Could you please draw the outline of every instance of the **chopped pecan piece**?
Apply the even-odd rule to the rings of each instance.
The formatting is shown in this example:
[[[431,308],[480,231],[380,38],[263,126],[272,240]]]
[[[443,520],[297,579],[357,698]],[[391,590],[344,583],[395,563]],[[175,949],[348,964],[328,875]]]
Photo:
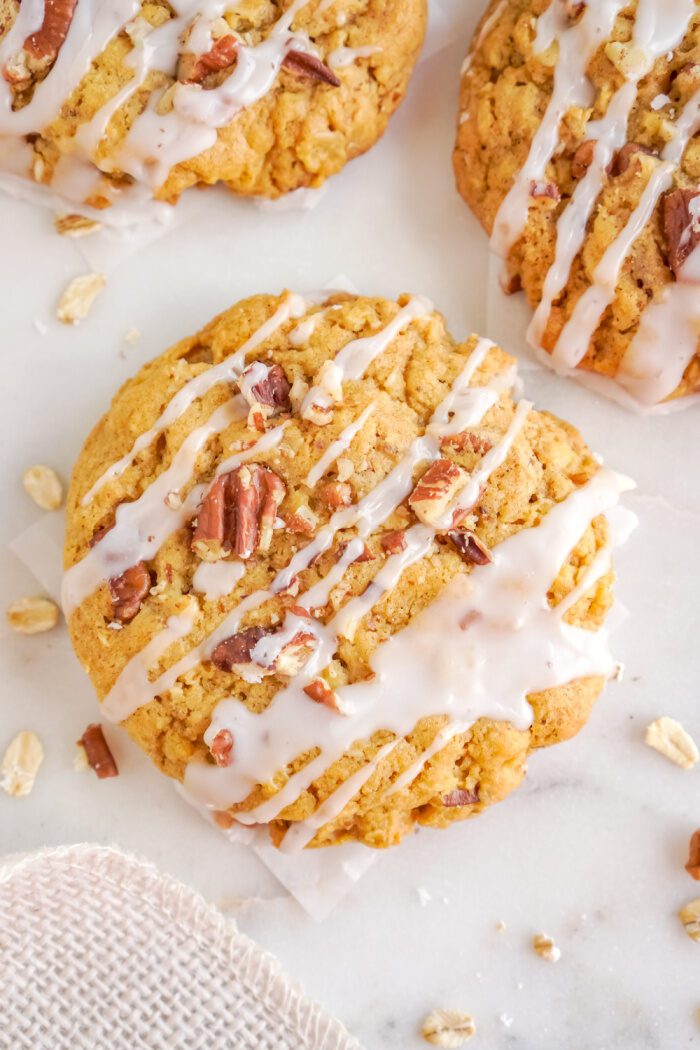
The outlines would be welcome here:
[[[700,212],[694,216],[691,210],[691,202],[696,199],[700,202],[700,190],[677,188],[667,193],[663,199],[662,212],[663,226],[667,244],[669,265],[675,276],[679,277],[679,271],[690,254],[700,242]]]
[[[274,661],[273,668],[275,672],[285,676],[292,676],[298,673],[308,660],[318,645],[318,639],[314,634],[308,631],[300,630],[294,636],[281,650]]]
[[[216,764],[221,767],[227,767],[231,765],[233,761],[233,753],[234,741],[232,733],[227,729],[222,729],[217,732],[210,746],[210,752]]]
[[[295,512],[288,514],[285,520],[285,524],[287,531],[294,534],[309,535],[314,533],[318,520],[316,516],[308,506],[302,504]]]
[[[241,673],[241,670],[245,671],[253,664],[252,651],[257,643],[263,638],[273,633],[270,629],[259,626],[247,628],[218,643],[213,650],[210,657],[212,662],[218,669],[228,672]],[[261,668],[264,673],[271,674],[271,669]]]
[[[477,454],[484,455],[492,448],[492,443],[488,440],[471,431],[463,431],[463,432],[443,437],[440,441],[440,448],[451,448],[458,452],[462,452],[470,449]]]
[[[352,501],[352,489],[348,483],[338,482],[328,482],[321,487],[318,494],[322,503],[330,509],[333,510],[350,505]]]
[[[374,560],[375,557],[370,548],[365,543],[363,549],[357,557],[353,560],[352,564],[356,564],[368,562]],[[339,545],[337,553],[338,560],[340,560],[345,553],[351,541],[344,541]]]
[[[253,651],[262,638],[275,636],[276,631],[258,626],[245,629],[222,641],[216,646],[211,655],[211,659],[215,666],[224,671],[236,673],[244,677],[249,677],[251,666],[256,669],[258,677],[264,677],[277,673],[287,676],[295,675],[307,661],[317,646],[319,640],[311,631],[299,630],[279,651],[268,664],[253,658]]]
[[[276,364],[269,366],[256,361],[244,371],[239,380],[239,389],[250,407],[249,424],[255,425],[257,429],[264,429],[266,419],[281,412],[291,410],[290,393],[291,387],[281,366]]]
[[[39,60],[54,61],[69,31],[77,4],[77,0],[45,0],[43,22],[39,29],[25,40],[24,47],[28,54]]]
[[[474,790],[462,789],[455,789],[442,796],[442,804],[446,807],[455,807],[476,804],[479,800],[478,785]]]
[[[596,140],[585,140],[577,148],[572,158],[571,165],[571,171],[574,178],[579,179],[585,175],[593,160],[595,152]]]
[[[686,870],[694,880],[700,880],[700,828],[692,834],[689,845],[689,855],[688,860],[685,866]]]
[[[322,678],[315,678],[303,691],[307,695],[315,702],[328,707],[337,712],[341,713],[341,707],[339,699],[337,695]]]
[[[530,184],[530,195],[534,198],[545,198],[557,201],[561,200],[561,194],[557,185],[551,182],[545,181],[540,181],[532,180]]]
[[[465,562],[477,565],[484,565],[490,563],[493,559],[490,551],[470,529],[456,529],[448,532],[447,537]]]
[[[640,153],[651,156],[655,155],[653,150],[634,142],[627,142],[618,152],[610,165],[609,172],[614,177],[621,175],[627,170],[633,157]]]
[[[141,561],[120,575],[109,580],[109,588],[114,610],[114,618],[122,623],[129,623],[137,614],[152,585],[150,573],[145,562]]]
[[[88,726],[77,744],[84,749],[87,760],[99,779],[103,779],[118,776],[118,768],[104,735],[101,725],[95,723]]]
[[[432,526],[437,524],[441,516],[453,498],[466,482],[467,473],[447,458],[438,460],[430,466],[418,482],[408,500],[410,506],[420,521],[425,524]]]
[[[193,534],[192,549],[203,560],[216,561],[232,552],[245,561],[256,551],[265,551],[269,549],[278,508],[284,497],[286,488],[281,478],[270,469],[258,464],[245,464],[217,478],[204,499]]]
[[[382,549],[389,554],[396,554],[401,552],[406,549],[407,543],[405,530],[396,530],[382,535],[380,542]]]
[[[188,83],[201,84],[210,74],[226,68],[232,64],[237,57],[238,42],[234,36],[229,34],[222,37],[216,41],[211,49],[198,57],[188,52],[181,57],[178,69],[178,75],[181,82]]]
[[[317,57],[309,53],[296,50],[289,50],[281,64],[289,71],[304,77],[336,87],[340,86],[341,82],[334,72]]]

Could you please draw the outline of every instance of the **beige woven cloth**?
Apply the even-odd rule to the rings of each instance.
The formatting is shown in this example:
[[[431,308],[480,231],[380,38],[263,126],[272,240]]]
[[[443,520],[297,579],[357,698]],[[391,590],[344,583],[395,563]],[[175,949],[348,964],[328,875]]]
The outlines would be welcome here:
[[[7,1050],[205,1050],[362,1050],[358,1042],[337,1022],[299,992],[281,972],[277,963],[198,894],[147,864],[107,847],[80,845],[45,850],[0,862],[0,1049]]]

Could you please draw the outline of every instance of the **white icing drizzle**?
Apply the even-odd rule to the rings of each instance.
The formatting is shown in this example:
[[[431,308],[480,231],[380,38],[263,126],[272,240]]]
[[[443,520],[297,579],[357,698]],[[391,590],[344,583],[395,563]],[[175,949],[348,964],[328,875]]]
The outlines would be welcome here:
[[[367,420],[374,410],[375,404],[371,403],[354,422],[348,425],[340,434],[336,440],[331,443],[325,453],[311,469],[305,480],[305,484],[312,488],[318,482],[335,462],[350,446],[353,439],[362,428]]]
[[[382,524],[411,492],[413,485],[413,472],[420,462],[439,456],[439,444],[437,438],[428,436],[415,439],[401,460],[379,484],[356,504],[336,511],[329,521],[308,544],[295,553],[288,566],[279,571],[267,590],[254,591],[232,609],[214,631],[158,679],[148,682],[141,691],[119,692],[119,701],[110,705],[110,717],[121,722],[139,708],[170,688],[175,681],[209,655],[218,643],[229,637],[238,630],[246,614],[258,608],[292,583],[293,579],[330,547],[339,531],[356,526],[362,541]],[[494,345],[487,340],[480,340],[473,349],[462,372],[458,376],[446,398],[436,409],[431,422],[443,420],[446,428],[450,428],[459,420],[462,428],[478,421],[478,397],[470,409],[465,402],[462,392]],[[305,595],[305,601],[322,605],[326,585],[323,579]],[[343,564],[348,566],[361,551],[361,547],[351,545],[345,550]],[[298,619],[297,628],[308,630],[311,621]],[[414,551],[417,536],[413,535],[409,543],[408,552]],[[494,403],[489,399],[488,403],[480,401],[484,412]],[[341,630],[342,609],[336,623],[337,633]],[[320,625],[313,623],[314,632],[320,636]],[[495,376],[492,383],[500,386],[500,376]],[[475,394],[486,388],[474,388]],[[389,558],[387,565],[397,563]]]
[[[324,312],[320,310],[301,321],[294,329],[290,331],[288,338],[291,345],[295,347],[300,347],[306,345],[318,324],[324,316]]]
[[[159,631],[145,647],[130,660],[102,705],[102,712],[106,718],[112,717],[114,711],[118,711],[123,703],[129,703],[129,696],[148,690],[150,685],[149,670],[163,655],[173,643],[187,636],[195,625],[199,610],[194,602],[193,607],[179,615],[169,617],[164,628]]]
[[[594,516],[611,509],[630,482],[603,468],[589,482],[551,510],[537,527],[523,530],[496,547],[493,563],[460,575],[409,626],[378,647],[371,662],[375,678],[337,690],[340,700],[352,713],[344,716],[309,702],[296,678],[262,714],[253,714],[236,700],[220,702],[205,738],[209,743],[220,729],[229,729],[236,739],[236,761],[226,769],[191,763],[186,774],[187,791],[196,799],[220,809],[245,798],[255,784],[267,782],[299,754],[321,745],[322,755],[295,777],[294,796],[359,739],[367,739],[380,730],[390,730],[400,739],[429,715],[445,715],[462,730],[483,716],[508,721],[523,730],[532,722],[526,695],[589,675],[609,676],[614,669],[605,630],[587,631],[564,623],[561,610],[550,608],[545,596],[565,559]],[[604,571],[607,560],[602,557],[591,566],[575,593],[587,591]],[[271,820],[293,799],[282,792],[264,804],[265,819]],[[307,843],[306,832],[316,830],[313,822],[291,840],[291,847]],[[263,807],[248,814],[246,820],[259,820]],[[337,808],[329,802],[325,819]],[[356,791],[364,780],[360,777],[354,783]],[[508,659],[503,659],[504,645],[508,646]]]
[[[622,266],[633,244],[648,223],[662,194],[672,186],[674,172],[690,140],[700,128],[700,90],[686,104],[675,125],[675,135],[661,152],[661,161],[651,174],[639,202],[622,230],[607,248],[594,272],[592,282],[577,302],[571,316],[562,330],[552,354],[553,364],[570,368],[578,364],[585,354],[602,315],[614,298]]]
[[[218,384],[235,382],[244,370],[246,357],[280,329],[289,319],[304,316],[311,303],[298,294],[290,293],[275,311],[234,354],[194,377],[181,387],[152,426],[138,437],[128,452],[101,475],[82,499],[82,506],[88,505],[97,493],[107,482],[120,475],[132,464],[139,453],[145,449],[169,426],[182,416],[193,403]]]
[[[183,442],[168,468],[159,474],[137,500],[120,504],[116,510],[114,527],[90,549],[83,559],[67,570],[63,577],[62,594],[63,609],[67,616],[103,583],[121,574],[139,562],[151,560],[169,536],[191,520],[201,503],[208,486],[204,484],[194,486],[181,504],[173,499],[191,480],[198,455],[213,435],[220,433],[241,416],[240,401],[234,398],[216,410],[206,423],[192,431]],[[229,471],[279,443],[284,430],[284,424],[269,431],[252,446],[228,458],[217,467],[216,476]]]
[[[361,378],[374,360],[387,348],[389,344],[415,320],[428,316],[433,312],[433,304],[423,296],[411,297],[407,304],[401,308],[392,320],[376,334],[351,341],[342,348],[331,363],[333,374],[333,385],[339,385],[348,380],[356,380]],[[329,408],[333,405],[333,399],[326,385],[317,384],[311,388],[302,402],[301,411],[302,417],[314,404]]]
[[[140,0],[80,0],[54,63],[43,81],[36,85],[30,104],[13,112],[11,86],[0,76],[0,169],[30,175],[24,136],[42,132],[53,120],[112,39],[127,29],[133,46],[124,63],[133,71],[130,80],[104,103],[89,122],[80,126],[71,144],[72,151],[61,158],[52,189],[74,203],[82,203],[97,189],[111,200],[124,199],[137,210],[165,182],[170,168],[215,145],[218,130],[231,122],[241,110],[262,99],[273,87],[289,49],[317,54],[307,32],[291,28],[296,17],[310,0],[293,0],[262,41],[253,46],[238,38],[235,66],[221,85],[206,91],[198,84],[176,82],[169,96],[172,106],[167,112],[156,112],[163,92],[152,92],[143,114],[137,117],[114,157],[97,161],[94,156],[113,116],[141,90],[154,69],[175,78],[180,54],[185,49],[198,58],[215,46],[211,27],[232,6],[229,0],[171,0],[172,17],[161,26],[153,27],[142,17]],[[44,0],[23,0],[14,23],[0,44],[0,71],[21,53],[26,38],[41,27],[44,19]],[[341,48],[332,53],[333,64],[340,68],[377,50],[373,46],[354,49]],[[124,171],[136,181],[129,189],[114,190],[99,172]],[[342,11],[336,20],[342,24]]]
[[[202,561],[199,565],[194,574],[192,582],[195,591],[204,595],[207,601],[212,601],[230,593],[245,573],[245,564],[241,561],[220,560],[215,562]]]
[[[571,199],[559,218],[557,226],[556,257],[546,276],[541,299],[533,317],[527,338],[539,346],[553,302],[567,282],[573,261],[581,249],[588,223],[606,178],[606,172],[614,156],[627,141],[629,118],[636,100],[639,83],[650,71],[657,60],[680,43],[696,8],[695,0],[678,0],[660,5],[657,0],[639,0],[630,50],[641,57],[631,69],[627,80],[611,99],[604,117],[600,121],[588,123],[587,139],[595,142],[593,158],[584,177],[578,183]]]
[[[610,99],[604,117],[587,125],[586,139],[594,143],[591,162],[557,220],[555,258],[545,277],[541,297],[528,330],[528,340],[535,351],[543,350],[543,339],[554,302],[567,285],[574,260],[578,256],[614,156],[628,140],[630,116],[637,101],[639,85],[660,58],[673,54],[683,39],[697,10],[696,0],[639,0],[634,17],[633,36],[627,49],[623,84]],[[491,245],[504,259],[525,228],[530,204],[530,185],[546,179],[546,168],[557,149],[560,121],[569,107],[590,105],[592,86],[586,75],[587,64],[609,34],[618,13],[625,5],[617,0],[590,0],[578,22],[571,26],[565,4],[554,0],[538,20],[534,51],[539,54],[554,43],[559,52],[551,98],[526,160],[496,215]],[[675,283],[668,284],[646,310],[616,377],[618,394],[610,381],[596,384],[602,392],[644,410],[670,396],[681,381],[686,367],[698,351],[697,296],[690,285],[694,282],[689,266]],[[654,213],[662,194],[673,187],[673,177],[689,142],[700,128],[700,93],[696,93],[684,106],[674,126],[674,133],[633,212],[596,267],[590,285],[579,298],[546,362],[561,374],[570,375],[584,357],[603,314],[614,299],[622,267],[634,243]],[[667,96],[659,96],[651,104],[656,110]]]
[[[335,49],[331,52],[328,58],[328,65],[333,69],[344,68],[352,64],[359,58],[369,57],[382,51],[381,47],[373,45],[364,46],[353,48],[342,46]]]
[[[700,339],[700,248],[696,248],[682,268],[678,281],[665,287],[659,299],[649,305],[643,313],[639,327],[627,349],[616,378],[618,382],[635,398],[644,405],[654,405],[669,397],[680,383],[688,365],[697,352]]]
[[[560,121],[572,106],[587,107],[591,102],[592,88],[586,74],[588,63],[598,48],[609,36],[618,14],[626,5],[626,0],[590,0],[577,23],[571,27],[566,4],[553,0],[538,21],[534,50],[536,55],[556,44],[559,50],[551,98],[534,138],[527,159],[518,173],[495,218],[491,241],[492,248],[501,258],[506,258],[510,249],[525,228],[531,200],[531,183],[545,180],[546,168],[558,145]]]

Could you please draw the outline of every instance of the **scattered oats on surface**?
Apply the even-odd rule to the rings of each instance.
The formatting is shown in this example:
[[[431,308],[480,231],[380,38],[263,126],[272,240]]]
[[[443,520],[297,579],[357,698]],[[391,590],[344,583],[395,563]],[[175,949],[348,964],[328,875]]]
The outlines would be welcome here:
[[[22,598],[12,604],[7,611],[7,619],[11,628],[21,634],[30,635],[47,631],[53,628],[58,620],[59,611],[55,603],[48,599],[40,598]]]
[[[32,731],[22,731],[13,740],[8,747],[4,755],[2,765],[2,777],[0,785],[8,795],[19,798],[28,796],[34,785],[35,779],[44,757],[43,748],[39,739]]]
[[[85,747],[78,741],[72,764],[74,771],[80,773],[85,772],[90,768]]]
[[[646,729],[645,738],[645,743],[682,768],[688,770],[694,767],[700,757],[697,746],[692,738],[678,721],[664,715],[652,722]]]
[[[61,235],[76,238],[86,236],[99,231],[103,228],[102,223],[79,214],[67,214],[65,215],[57,216],[54,223],[57,233]]]
[[[57,317],[62,323],[75,325],[87,316],[97,295],[105,287],[106,279],[102,274],[91,273],[75,277],[66,288],[59,302],[57,309]]]
[[[532,944],[534,951],[542,958],[550,962],[557,962],[561,956],[561,951],[555,944],[552,938],[544,933],[540,933],[533,936]]]
[[[469,1015],[460,1011],[439,1009],[431,1012],[423,1022],[422,1035],[427,1043],[449,1050],[460,1047],[475,1034],[476,1028],[473,1018]]]
[[[700,898],[696,898],[688,903],[678,912],[678,916],[682,923],[688,936],[692,939],[700,942]]]
[[[141,336],[140,330],[136,328],[132,328],[127,331],[124,337],[124,341],[130,345],[134,345],[137,343]]]
[[[22,481],[26,492],[41,509],[49,511],[58,509],[63,501],[63,486],[61,480],[53,469],[45,465],[37,464],[25,470]]]

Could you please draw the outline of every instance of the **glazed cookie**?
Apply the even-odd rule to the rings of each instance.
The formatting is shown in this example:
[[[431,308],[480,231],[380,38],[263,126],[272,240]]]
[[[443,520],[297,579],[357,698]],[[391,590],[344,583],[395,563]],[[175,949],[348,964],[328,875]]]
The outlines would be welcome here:
[[[109,5],[89,0],[22,0],[0,0],[0,168],[30,177],[69,199],[102,209],[121,200],[135,205],[153,197],[173,203],[188,186],[221,182],[237,193],[273,197],[304,187],[317,187],[377,141],[404,95],[424,37],[427,0],[258,0],[199,2],[195,0],[113,0]]]
[[[70,485],[63,599],[73,644],[100,697],[103,716],[122,723],[157,764],[222,823],[268,824],[273,841],[287,851],[355,839],[374,847],[392,846],[417,823],[442,827],[480,812],[521,782],[529,752],[577,733],[613,667],[602,622],[611,603],[611,544],[607,517],[627,482],[601,466],[573,427],[512,397],[515,362],[492,343],[474,336],[457,344],[427,299],[404,296],[396,302],[337,293],[308,297],[289,293],[246,299],[155,360],[124,386],[85,444]]]
[[[577,368],[590,384],[635,408],[677,404],[700,389],[700,6],[697,0],[570,0],[496,0],[486,12],[462,71],[460,114],[454,161],[458,188],[491,236],[492,249],[505,261],[504,285],[510,292],[522,287],[535,310],[528,341],[556,370],[570,375]]]

